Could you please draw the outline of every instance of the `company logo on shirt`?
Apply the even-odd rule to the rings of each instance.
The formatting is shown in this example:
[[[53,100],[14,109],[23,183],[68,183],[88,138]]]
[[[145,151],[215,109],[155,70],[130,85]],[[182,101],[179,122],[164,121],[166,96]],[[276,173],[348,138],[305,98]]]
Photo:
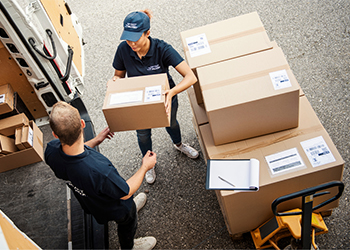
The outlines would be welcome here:
[[[76,187],[69,181],[68,183],[67,181],[67,185],[77,193],[82,196],[86,196],[86,195],[83,190],[80,189]]]
[[[133,29],[137,29],[137,24],[135,23],[126,23],[125,26],[125,28]]]
[[[147,71],[152,71],[160,69],[160,65],[158,63],[157,65],[149,66],[147,69]]]

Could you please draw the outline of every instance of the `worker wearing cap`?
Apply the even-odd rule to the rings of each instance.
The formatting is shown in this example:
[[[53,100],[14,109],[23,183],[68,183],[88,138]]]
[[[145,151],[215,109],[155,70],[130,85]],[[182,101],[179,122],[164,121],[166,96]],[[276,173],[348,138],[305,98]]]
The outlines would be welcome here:
[[[170,86],[170,90],[165,90],[166,100],[165,105],[167,114],[171,116],[171,122],[170,127],[165,128],[171,138],[175,148],[184,153],[191,158],[197,158],[199,154],[195,149],[186,144],[182,143],[180,127],[176,117],[178,106],[177,94],[185,90],[191,86],[198,80],[188,65],[175,49],[170,45],[162,40],[150,37],[150,24],[151,14],[149,10],[143,11],[138,11],[128,14],[124,20],[124,29],[120,39],[125,41],[121,42],[117,49],[114,59],[113,64],[115,71],[113,79],[116,83],[118,78],[123,78],[127,75],[129,77],[167,73]],[[138,143],[143,156],[148,150],[152,150],[151,129],[145,129],[143,130],[137,130]],[[174,67],[184,78],[176,86],[169,72],[169,66]],[[156,176],[154,168],[146,172],[146,181],[151,184],[154,183]],[[169,114],[169,109],[172,112]]]

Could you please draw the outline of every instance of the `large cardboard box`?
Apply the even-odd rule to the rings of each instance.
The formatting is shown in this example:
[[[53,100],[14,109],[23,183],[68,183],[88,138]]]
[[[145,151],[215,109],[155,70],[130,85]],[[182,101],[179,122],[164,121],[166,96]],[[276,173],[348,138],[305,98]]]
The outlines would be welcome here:
[[[239,58],[218,63],[203,67],[197,69],[205,105],[215,144],[217,145],[245,139],[296,127],[298,126],[299,98],[300,87],[284,56],[280,47]]]
[[[225,219],[228,230],[231,235],[247,232],[256,228],[273,216],[271,205],[272,201],[281,196],[324,183],[337,180],[342,180],[344,162],[328,134],[320,122],[306,97],[302,96],[300,100],[300,122],[297,128],[219,146],[215,146],[208,123],[199,127],[202,143],[209,159],[244,159],[257,158],[260,163],[260,189],[256,192],[250,192],[218,191],[216,192],[221,209]],[[300,202],[295,199],[285,204],[282,204],[279,211],[289,210],[300,206]],[[335,195],[338,190],[334,189],[328,195],[313,199],[315,205]],[[326,211],[338,206],[339,200],[324,207],[319,211]]]
[[[15,134],[15,132],[16,128],[24,126],[29,124],[29,121],[25,114],[21,113],[21,114],[16,115],[6,118],[0,120],[0,134],[7,136],[10,136]]]
[[[170,126],[170,115],[168,116],[165,109],[165,95],[163,95],[164,91],[169,89],[169,85],[166,73],[160,74],[120,79],[114,82],[111,80],[109,81],[103,107],[102,109],[110,130],[114,132],[132,130],[145,129]]]
[[[248,14],[247,14],[199,27],[184,31],[180,33],[181,38],[186,60],[192,70],[196,73],[197,68],[226,60],[243,56],[272,48],[270,41],[257,12],[253,12]],[[194,86],[198,104],[203,102],[199,83],[194,84]]]
[[[0,85],[0,115],[3,114],[7,113],[12,111],[14,107],[14,102],[13,104],[14,98],[14,93],[12,87],[9,85],[11,84]]]
[[[43,161],[44,157],[43,146],[43,134],[37,126],[34,121],[29,121],[29,125],[33,131],[33,136],[32,147],[9,154],[4,156],[0,156],[0,172],[6,171],[38,162]]]

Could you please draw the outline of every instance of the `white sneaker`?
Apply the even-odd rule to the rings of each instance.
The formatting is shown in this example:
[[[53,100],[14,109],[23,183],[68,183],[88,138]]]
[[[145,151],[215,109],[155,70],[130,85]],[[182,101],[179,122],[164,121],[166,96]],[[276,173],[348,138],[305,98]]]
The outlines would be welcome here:
[[[141,249],[148,250],[153,249],[157,242],[155,238],[151,236],[147,237],[142,237],[134,240],[134,245],[132,249]]]
[[[199,155],[198,151],[193,148],[190,146],[186,144],[183,143],[179,146],[178,147],[175,143],[174,146],[175,148],[185,154],[189,157],[194,159],[198,157]]]
[[[147,171],[145,176],[147,183],[152,184],[155,182],[156,176],[155,170],[154,167],[153,168]]]
[[[142,192],[138,194],[134,199],[135,205],[136,203],[137,212],[145,205],[147,198],[146,194]]]

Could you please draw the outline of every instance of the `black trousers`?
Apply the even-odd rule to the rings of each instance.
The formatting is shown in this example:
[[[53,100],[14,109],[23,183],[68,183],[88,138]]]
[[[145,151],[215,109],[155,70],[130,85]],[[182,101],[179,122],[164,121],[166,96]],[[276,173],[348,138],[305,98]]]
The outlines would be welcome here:
[[[137,227],[137,211],[136,206],[134,201],[131,209],[129,213],[125,216],[121,220],[115,221],[118,225],[118,235],[121,248],[122,249],[132,249],[134,244],[134,237],[136,233]]]

